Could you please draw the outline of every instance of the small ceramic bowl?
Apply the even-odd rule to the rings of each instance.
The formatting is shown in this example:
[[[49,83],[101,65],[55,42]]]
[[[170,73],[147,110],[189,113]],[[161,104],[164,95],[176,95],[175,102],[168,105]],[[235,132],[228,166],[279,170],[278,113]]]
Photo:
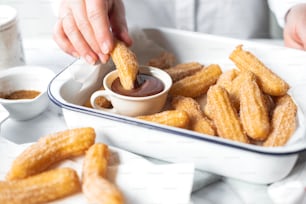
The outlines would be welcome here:
[[[118,72],[119,71],[115,70],[106,75],[103,80],[103,86],[106,90],[99,90],[93,93],[91,97],[91,105],[96,109],[120,114],[122,115],[136,117],[134,116],[153,114],[161,111],[165,104],[167,99],[167,96],[172,84],[172,80],[168,73],[160,69],[148,66],[139,66],[139,73],[152,76],[160,81],[163,86],[162,91],[152,95],[139,97],[122,95],[117,93],[113,91],[111,87],[113,83],[118,77]],[[95,101],[100,96],[106,97],[112,104],[113,108],[109,109],[103,108],[96,104]],[[157,83],[153,83],[151,88],[152,90]],[[148,84],[145,86],[148,87]]]
[[[10,118],[17,120],[27,120],[35,117],[42,113],[48,106],[49,100],[46,92],[49,83],[55,75],[50,69],[42,67],[25,65],[26,66],[20,66],[7,69],[0,72],[0,102],[5,109],[9,112]],[[37,96],[33,98],[25,98],[21,97],[17,99],[7,99],[6,97],[18,91],[27,92],[35,91],[39,92]]]

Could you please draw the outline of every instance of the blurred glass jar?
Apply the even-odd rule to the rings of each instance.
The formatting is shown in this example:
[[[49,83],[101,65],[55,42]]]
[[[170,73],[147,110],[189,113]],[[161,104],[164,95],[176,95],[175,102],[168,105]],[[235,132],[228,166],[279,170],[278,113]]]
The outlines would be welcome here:
[[[23,48],[21,35],[18,24],[18,19],[17,10],[11,6],[5,5],[0,5],[0,70],[20,65],[24,65],[25,63],[24,53]]]

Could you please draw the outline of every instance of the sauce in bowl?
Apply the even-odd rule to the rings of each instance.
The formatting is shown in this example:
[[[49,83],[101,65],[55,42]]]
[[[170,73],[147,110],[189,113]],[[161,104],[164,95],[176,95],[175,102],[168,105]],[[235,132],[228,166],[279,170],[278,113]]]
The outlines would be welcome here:
[[[120,78],[116,78],[113,82],[111,86],[111,90],[119,94],[127,96],[138,97],[142,97],[154,95],[161,92],[164,88],[164,84],[157,78],[153,76],[145,74],[138,74],[137,77],[135,88],[131,90],[128,90],[124,89],[120,82]]]
[[[27,99],[32,99],[38,96],[40,93],[39,91],[31,90],[18,90],[16,91],[15,91],[9,94],[5,95],[4,94],[0,96],[2,98],[8,99],[10,100]]]

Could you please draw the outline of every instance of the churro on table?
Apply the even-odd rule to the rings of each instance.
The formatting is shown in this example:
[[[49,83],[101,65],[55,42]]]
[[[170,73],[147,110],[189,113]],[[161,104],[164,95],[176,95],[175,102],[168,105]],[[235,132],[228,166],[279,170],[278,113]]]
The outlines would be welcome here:
[[[81,187],[79,179],[77,174],[74,169],[66,168],[60,168],[43,172],[34,176],[31,176],[25,179],[9,181],[0,181],[0,203],[7,204],[5,203],[14,204],[31,204],[44,203],[68,196],[81,191]]]
[[[63,131],[48,135],[39,139],[38,141],[30,146],[21,153],[14,161],[6,177],[7,180],[14,180],[26,178],[33,175],[37,174],[45,170],[49,167],[57,162],[61,161],[68,158],[78,156],[84,154],[89,147],[94,144],[95,138],[95,132],[93,128],[78,128],[74,129]]]
[[[89,149],[86,153],[84,160],[83,167],[83,175],[82,188],[84,193],[86,197],[91,203],[98,204],[122,204],[124,203],[122,194],[119,190],[115,185],[111,183],[105,178],[108,164],[108,157],[109,153],[108,146],[101,143],[97,143],[92,146]]]
[[[32,145],[31,145],[14,160],[12,166],[7,175],[7,181],[0,181],[0,203],[21,204],[37,204],[55,200],[77,193],[84,193],[87,199],[92,203],[101,203],[123,204],[123,196],[116,186],[106,179],[106,171],[108,167],[108,161],[109,149],[107,145],[102,143],[95,143],[95,132],[93,128],[87,127],[70,129],[45,136]],[[66,167],[50,166],[51,164],[68,159],[73,156],[84,156],[82,175],[78,175],[76,170]]]

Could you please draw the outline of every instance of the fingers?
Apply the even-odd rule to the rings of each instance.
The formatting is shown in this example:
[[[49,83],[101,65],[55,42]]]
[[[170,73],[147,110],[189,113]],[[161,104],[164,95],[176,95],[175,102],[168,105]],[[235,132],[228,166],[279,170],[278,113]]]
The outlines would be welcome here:
[[[284,28],[284,40],[285,46],[298,49],[306,50],[306,22],[305,24],[306,18],[306,4],[297,4],[297,5],[290,9],[289,13],[287,14],[285,27]]]
[[[53,38],[54,40],[63,51],[66,52],[66,53],[78,58],[80,57],[76,50],[75,50],[73,46],[70,42],[68,38],[63,30],[62,21],[58,21],[55,26],[53,34]]]
[[[284,45],[287,47],[298,49],[304,49],[304,47],[302,43],[298,39],[296,34],[290,33],[290,31],[288,31],[285,27],[284,34]]]
[[[87,16],[93,30],[96,39],[98,44],[103,54],[108,55],[109,53],[113,48],[113,42],[112,35],[110,29],[110,24],[108,16],[108,12],[111,7],[111,1],[95,0],[86,0],[86,6]]]
[[[125,42],[127,45],[131,45],[132,41],[128,33],[123,4],[121,0],[63,0],[60,9],[60,17],[55,27],[53,37],[55,41],[63,51],[71,55],[84,58],[88,63],[93,64],[99,59],[102,63],[106,63],[110,57],[110,53],[114,47],[113,35]]]
[[[107,60],[102,53],[100,48],[97,42],[93,29],[89,20],[87,16],[85,1],[81,1],[78,3],[71,4],[71,8],[73,16],[75,20],[77,27],[87,43],[92,51],[97,54],[97,55],[100,59],[103,62]],[[91,52],[87,49],[87,53]]]
[[[132,40],[129,35],[128,32],[127,24],[125,16],[125,11],[123,3],[121,0],[114,0],[113,8],[112,9],[110,15],[110,20],[112,28],[112,30],[116,37],[127,44],[128,46],[132,44]]]
[[[96,55],[87,42],[78,28],[74,19],[71,13],[69,13],[62,19],[63,29],[69,40],[74,47],[82,58],[84,58],[89,64],[93,64],[97,61],[97,57]]]

